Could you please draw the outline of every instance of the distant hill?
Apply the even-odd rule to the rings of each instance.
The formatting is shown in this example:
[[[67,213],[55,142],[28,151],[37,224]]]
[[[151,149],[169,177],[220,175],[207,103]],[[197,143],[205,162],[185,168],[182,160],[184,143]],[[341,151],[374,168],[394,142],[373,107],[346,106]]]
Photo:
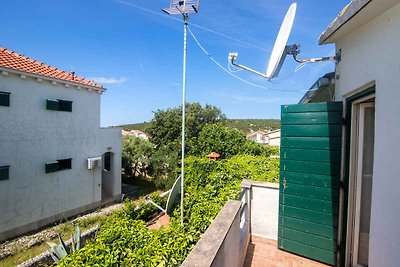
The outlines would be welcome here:
[[[255,131],[260,130],[272,130],[279,129],[280,127],[280,120],[278,119],[228,119],[226,123],[227,126],[238,129],[239,130],[246,133],[250,131],[251,130]]]
[[[144,122],[140,123],[130,124],[125,125],[121,125],[118,127],[122,127],[122,128],[127,131],[134,130],[139,130],[145,132],[146,132],[146,128],[148,128],[151,124],[151,122]]]
[[[230,127],[235,128],[245,133],[249,132],[251,130],[255,131],[258,130],[274,130],[280,128],[280,119],[227,119],[226,125]],[[145,122],[139,123],[123,125],[118,126],[121,127],[125,130],[132,130],[137,129],[146,132],[146,128],[148,128],[151,124],[151,122]]]

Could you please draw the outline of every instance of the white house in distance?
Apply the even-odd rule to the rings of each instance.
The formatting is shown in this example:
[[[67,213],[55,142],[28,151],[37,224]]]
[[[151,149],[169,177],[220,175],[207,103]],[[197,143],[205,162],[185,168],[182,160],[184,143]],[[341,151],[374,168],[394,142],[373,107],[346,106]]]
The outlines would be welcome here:
[[[0,210],[0,241],[4,240],[97,207],[105,203],[119,198],[121,193],[121,128],[100,128],[100,96],[105,90],[101,85],[77,76],[73,73],[67,73],[4,48],[0,48]]]
[[[260,130],[256,131],[254,131],[247,134],[246,138],[255,142],[262,144],[268,144],[268,139],[265,132]]]
[[[268,143],[269,146],[280,147],[281,131],[280,129],[276,129],[278,130],[271,131],[267,133]]]
[[[246,137],[248,139],[261,144],[270,146],[274,146],[279,147],[280,145],[280,129],[272,131],[268,132],[265,132],[260,130],[248,133]]]
[[[132,135],[139,138],[146,140],[150,139],[149,138],[147,134],[139,130],[132,130],[130,131],[131,135]]]
[[[127,131],[122,129],[122,136],[128,136],[126,135],[133,136],[134,136],[142,139],[148,141],[149,139],[148,135],[145,133],[139,130],[135,130]]]

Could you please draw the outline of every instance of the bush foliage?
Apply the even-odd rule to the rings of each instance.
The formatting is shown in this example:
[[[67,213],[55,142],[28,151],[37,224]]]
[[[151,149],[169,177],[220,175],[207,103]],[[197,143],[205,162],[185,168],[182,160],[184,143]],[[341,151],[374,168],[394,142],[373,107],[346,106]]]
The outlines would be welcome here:
[[[75,253],[63,259],[60,266],[179,266],[183,261],[212,221],[219,212],[228,199],[237,199],[240,192],[240,182],[245,179],[274,182],[278,182],[279,161],[265,156],[236,155],[229,159],[220,161],[211,161],[193,156],[186,159],[186,171],[184,208],[184,225],[180,226],[179,222],[180,208],[176,207],[171,217],[171,224],[167,229],[153,230],[148,230],[144,221],[156,211],[154,207],[141,203],[138,209],[130,202],[126,203],[125,208],[115,213],[103,223],[95,240],[91,241],[84,247]],[[152,195],[152,199],[164,206],[165,200]]]

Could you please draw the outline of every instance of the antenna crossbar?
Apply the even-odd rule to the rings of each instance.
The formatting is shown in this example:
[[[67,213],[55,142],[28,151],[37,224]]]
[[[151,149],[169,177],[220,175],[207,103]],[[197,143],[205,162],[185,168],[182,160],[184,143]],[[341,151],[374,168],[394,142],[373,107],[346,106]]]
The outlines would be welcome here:
[[[196,13],[198,12],[199,0],[171,0],[170,3],[170,7],[168,8],[162,9],[162,11],[168,14],[181,14]]]

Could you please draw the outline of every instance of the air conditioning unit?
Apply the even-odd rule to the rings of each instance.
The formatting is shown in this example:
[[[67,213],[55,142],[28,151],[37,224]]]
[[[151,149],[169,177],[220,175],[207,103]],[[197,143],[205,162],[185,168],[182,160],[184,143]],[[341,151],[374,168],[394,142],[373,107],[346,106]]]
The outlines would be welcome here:
[[[87,166],[88,170],[92,170],[93,169],[98,168],[102,165],[101,164],[102,157],[95,157],[93,158],[88,158],[87,161]]]

